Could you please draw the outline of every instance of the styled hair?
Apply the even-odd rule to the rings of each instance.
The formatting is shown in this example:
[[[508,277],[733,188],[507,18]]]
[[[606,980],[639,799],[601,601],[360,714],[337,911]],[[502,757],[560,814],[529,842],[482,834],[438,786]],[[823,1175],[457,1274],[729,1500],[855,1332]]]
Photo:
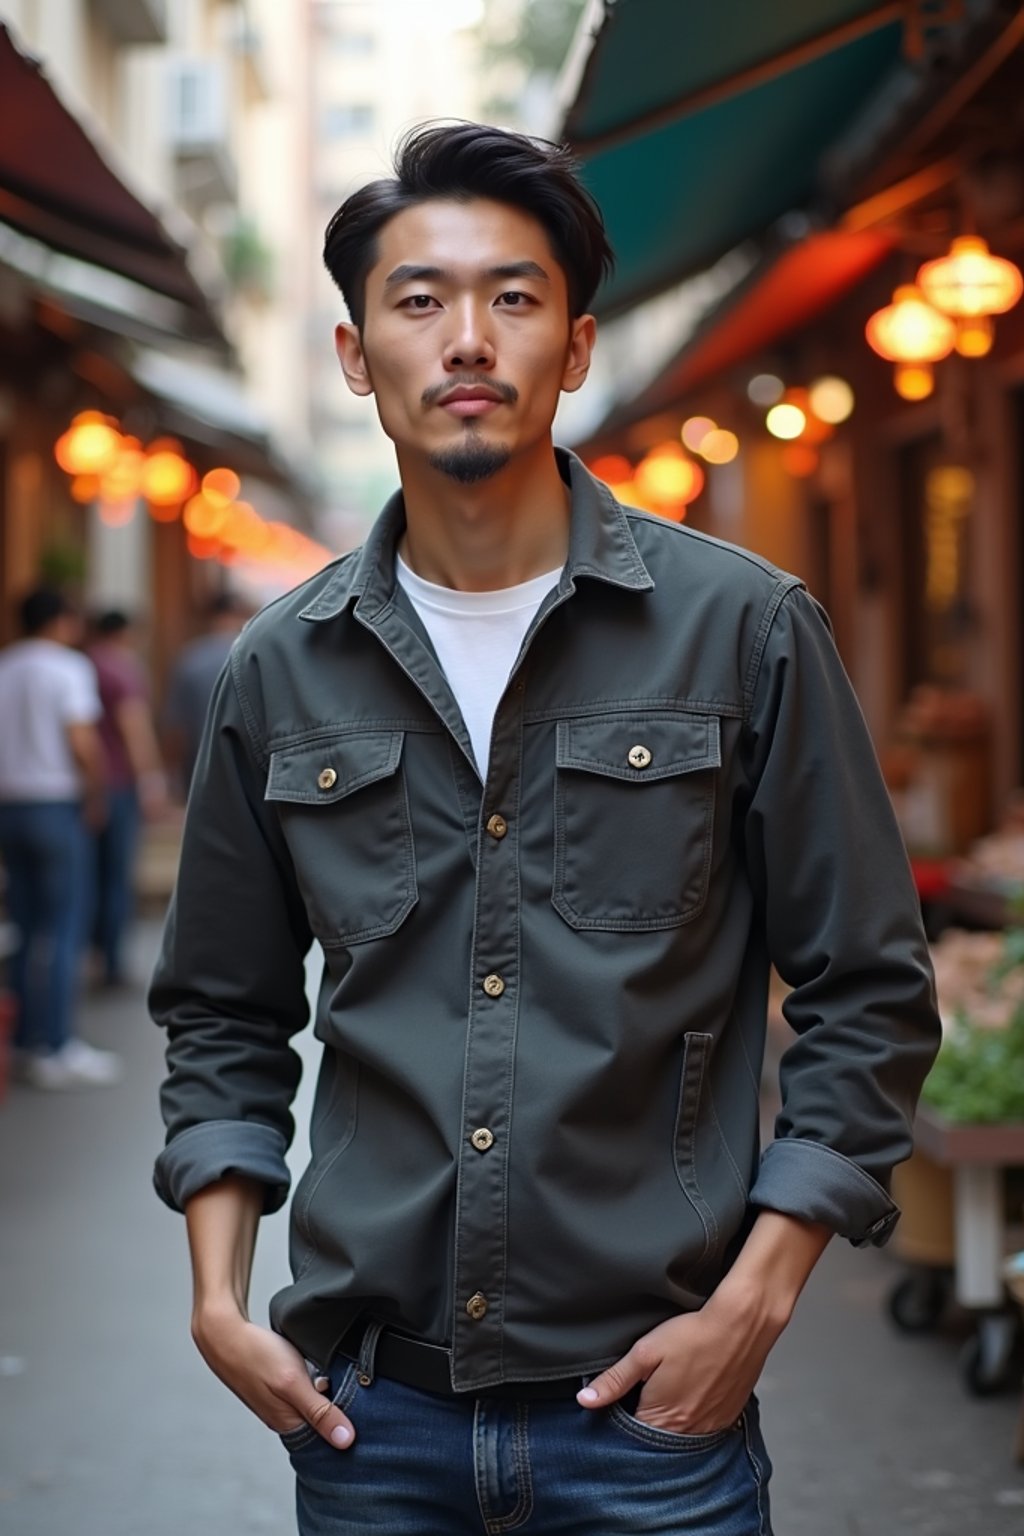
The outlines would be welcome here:
[[[36,636],[46,630],[58,619],[76,612],[76,608],[66,593],[55,587],[40,586],[25,595],[19,605],[19,617],[21,630],[28,637]]]
[[[352,320],[361,329],[365,320],[365,280],[378,255],[377,237],[386,222],[405,209],[435,199],[467,201],[481,197],[515,207],[533,216],[543,227],[566,278],[572,318],[587,312],[601,280],[613,270],[614,257],[598,206],[579,180],[577,163],[566,146],[471,121],[452,124],[427,123],[412,130],[398,143],[393,178],[373,181],[349,196],[331,219],[325,233],[324,262],[347,304]]]

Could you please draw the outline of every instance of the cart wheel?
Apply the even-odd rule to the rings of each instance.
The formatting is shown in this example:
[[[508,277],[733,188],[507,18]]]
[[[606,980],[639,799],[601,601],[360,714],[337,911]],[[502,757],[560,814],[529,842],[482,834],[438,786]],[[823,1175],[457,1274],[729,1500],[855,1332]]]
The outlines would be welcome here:
[[[888,1300],[888,1311],[892,1320],[901,1331],[908,1333],[929,1332],[938,1327],[946,1307],[949,1291],[949,1281],[942,1272],[932,1269],[920,1269],[909,1274],[891,1290]]]
[[[1020,1325],[1016,1311],[1007,1311],[984,1314],[978,1320],[975,1334],[965,1342],[960,1355],[960,1365],[966,1387],[972,1395],[980,1397],[995,1395],[1016,1384],[1014,1364]]]

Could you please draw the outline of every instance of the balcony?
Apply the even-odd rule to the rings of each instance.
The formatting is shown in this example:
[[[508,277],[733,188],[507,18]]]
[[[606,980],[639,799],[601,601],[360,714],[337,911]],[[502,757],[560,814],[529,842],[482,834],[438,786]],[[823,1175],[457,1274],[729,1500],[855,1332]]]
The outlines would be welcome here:
[[[168,40],[166,0],[93,0],[94,11],[106,24],[116,42],[123,45],[140,44],[165,44]]]
[[[230,124],[229,65],[222,57],[169,59],[167,81],[168,135],[175,162],[178,195],[192,212],[202,212],[213,205],[233,202],[237,200],[238,174],[231,143]]]

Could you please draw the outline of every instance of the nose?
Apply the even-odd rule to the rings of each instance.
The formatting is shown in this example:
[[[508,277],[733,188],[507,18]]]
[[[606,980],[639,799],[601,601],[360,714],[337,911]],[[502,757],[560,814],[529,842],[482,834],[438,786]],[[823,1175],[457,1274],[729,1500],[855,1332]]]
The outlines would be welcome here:
[[[466,300],[450,310],[452,321],[451,330],[444,350],[444,367],[450,371],[472,368],[477,369],[490,369],[495,365],[494,349],[487,320],[490,311],[488,305],[480,305],[467,296]]]

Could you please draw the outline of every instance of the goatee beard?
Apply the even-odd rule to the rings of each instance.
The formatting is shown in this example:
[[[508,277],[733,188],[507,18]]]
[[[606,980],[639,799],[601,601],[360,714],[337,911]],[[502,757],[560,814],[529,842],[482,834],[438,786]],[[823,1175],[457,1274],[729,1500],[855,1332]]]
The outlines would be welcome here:
[[[502,445],[491,445],[478,440],[471,440],[431,454],[429,460],[432,467],[460,484],[469,485],[491,477],[503,469],[510,460],[510,450]]]

